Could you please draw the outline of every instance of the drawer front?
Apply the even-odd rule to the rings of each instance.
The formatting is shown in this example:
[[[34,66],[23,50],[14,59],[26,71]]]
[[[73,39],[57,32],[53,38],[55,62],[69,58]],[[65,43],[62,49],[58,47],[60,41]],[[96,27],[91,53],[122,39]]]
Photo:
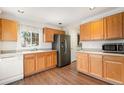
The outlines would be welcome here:
[[[124,57],[116,56],[103,56],[103,60],[106,61],[106,60],[109,61],[113,61],[120,62],[124,62]]]

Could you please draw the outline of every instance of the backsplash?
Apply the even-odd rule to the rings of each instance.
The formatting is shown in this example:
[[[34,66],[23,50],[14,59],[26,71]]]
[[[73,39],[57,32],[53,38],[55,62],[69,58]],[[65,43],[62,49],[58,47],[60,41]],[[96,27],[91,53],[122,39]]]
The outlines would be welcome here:
[[[121,40],[110,40],[96,41],[84,41],[80,42],[82,43],[82,49],[97,49],[102,50],[102,45],[105,43],[124,43],[124,39],[119,39]]]

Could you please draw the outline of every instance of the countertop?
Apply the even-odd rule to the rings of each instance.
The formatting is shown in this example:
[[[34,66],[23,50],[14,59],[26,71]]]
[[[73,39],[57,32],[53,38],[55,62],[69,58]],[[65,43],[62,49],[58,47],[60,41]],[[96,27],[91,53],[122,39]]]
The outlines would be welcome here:
[[[55,51],[57,50],[37,50],[35,51],[23,51],[22,54],[26,54],[35,53],[46,52],[50,52]]]
[[[6,52],[0,52],[0,59],[3,58],[11,57],[19,55],[27,54],[34,53],[46,52],[57,51],[55,50],[51,50],[47,49],[49,50],[28,50],[22,51],[18,50],[18,51],[9,52],[5,51]]]
[[[83,49],[76,52],[88,53],[91,54],[95,54],[106,55],[117,56],[124,56],[124,54],[114,53],[107,53],[101,50],[93,49]]]

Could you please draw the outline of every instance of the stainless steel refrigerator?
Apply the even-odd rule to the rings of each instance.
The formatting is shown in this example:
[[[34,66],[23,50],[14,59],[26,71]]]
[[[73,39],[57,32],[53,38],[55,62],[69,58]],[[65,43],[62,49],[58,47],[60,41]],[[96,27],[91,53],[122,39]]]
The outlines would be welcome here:
[[[70,41],[70,36],[68,35],[55,35],[54,38],[54,42],[52,44],[52,49],[57,50],[57,67],[62,67],[71,63],[71,54]]]

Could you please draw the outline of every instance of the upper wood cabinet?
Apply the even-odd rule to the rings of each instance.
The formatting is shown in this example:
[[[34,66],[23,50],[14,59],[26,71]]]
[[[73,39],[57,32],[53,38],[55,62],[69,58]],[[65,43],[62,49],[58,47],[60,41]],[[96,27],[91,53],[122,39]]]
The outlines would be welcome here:
[[[104,77],[105,79],[119,83],[124,83],[124,57],[114,56],[104,56],[103,59],[103,63],[104,67],[103,65],[104,69],[103,67],[104,73]]]
[[[84,23],[86,24],[82,24],[80,27],[80,39],[81,41],[90,40],[91,38],[91,23]]]
[[[61,30],[54,29],[45,27],[46,28],[43,28],[44,41],[45,42],[54,42],[54,35],[57,34],[65,34],[65,32]]]
[[[102,55],[93,54],[89,54],[89,72],[94,75],[100,77],[104,76],[103,75],[103,68],[102,65],[103,67],[102,59]]]
[[[111,39],[119,39],[124,38],[124,13],[117,13],[119,14],[115,14],[111,16],[106,17],[102,19],[98,19],[98,20],[83,24],[81,24],[80,29],[80,39],[81,41],[86,40],[96,40]]]
[[[105,30],[104,26],[105,28],[104,23],[104,19],[98,19],[100,20],[93,21],[91,24],[91,40],[100,40],[104,39],[104,28]]]
[[[85,73],[89,72],[89,59],[88,54],[84,53],[77,53],[77,70],[81,72],[85,72]]]
[[[90,40],[100,40],[104,39],[104,20],[102,19],[101,19],[91,22],[83,24],[80,26],[80,39],[81,41]]]
[[[122,21],[123,18],[121,17],[123,17],[122,13],[118,13],[120,14],[116,14],[111,16],[106,17],[106,34],[105,32],[106,36],[105,34],[107,40],[108,39],[116,39],[123,38],[123,28],[122,30],[123,23],[122,25],[123,19]]]
[[[45,42],[53,42],[54,40],[54,31],[52,29],[48,28],[43,28],[44,41]]]
[[[18,28],[17,27],[17,22],[11,20],[5,19],[0,19],[0,40],[7,41],[17,41],[17,32]]]

